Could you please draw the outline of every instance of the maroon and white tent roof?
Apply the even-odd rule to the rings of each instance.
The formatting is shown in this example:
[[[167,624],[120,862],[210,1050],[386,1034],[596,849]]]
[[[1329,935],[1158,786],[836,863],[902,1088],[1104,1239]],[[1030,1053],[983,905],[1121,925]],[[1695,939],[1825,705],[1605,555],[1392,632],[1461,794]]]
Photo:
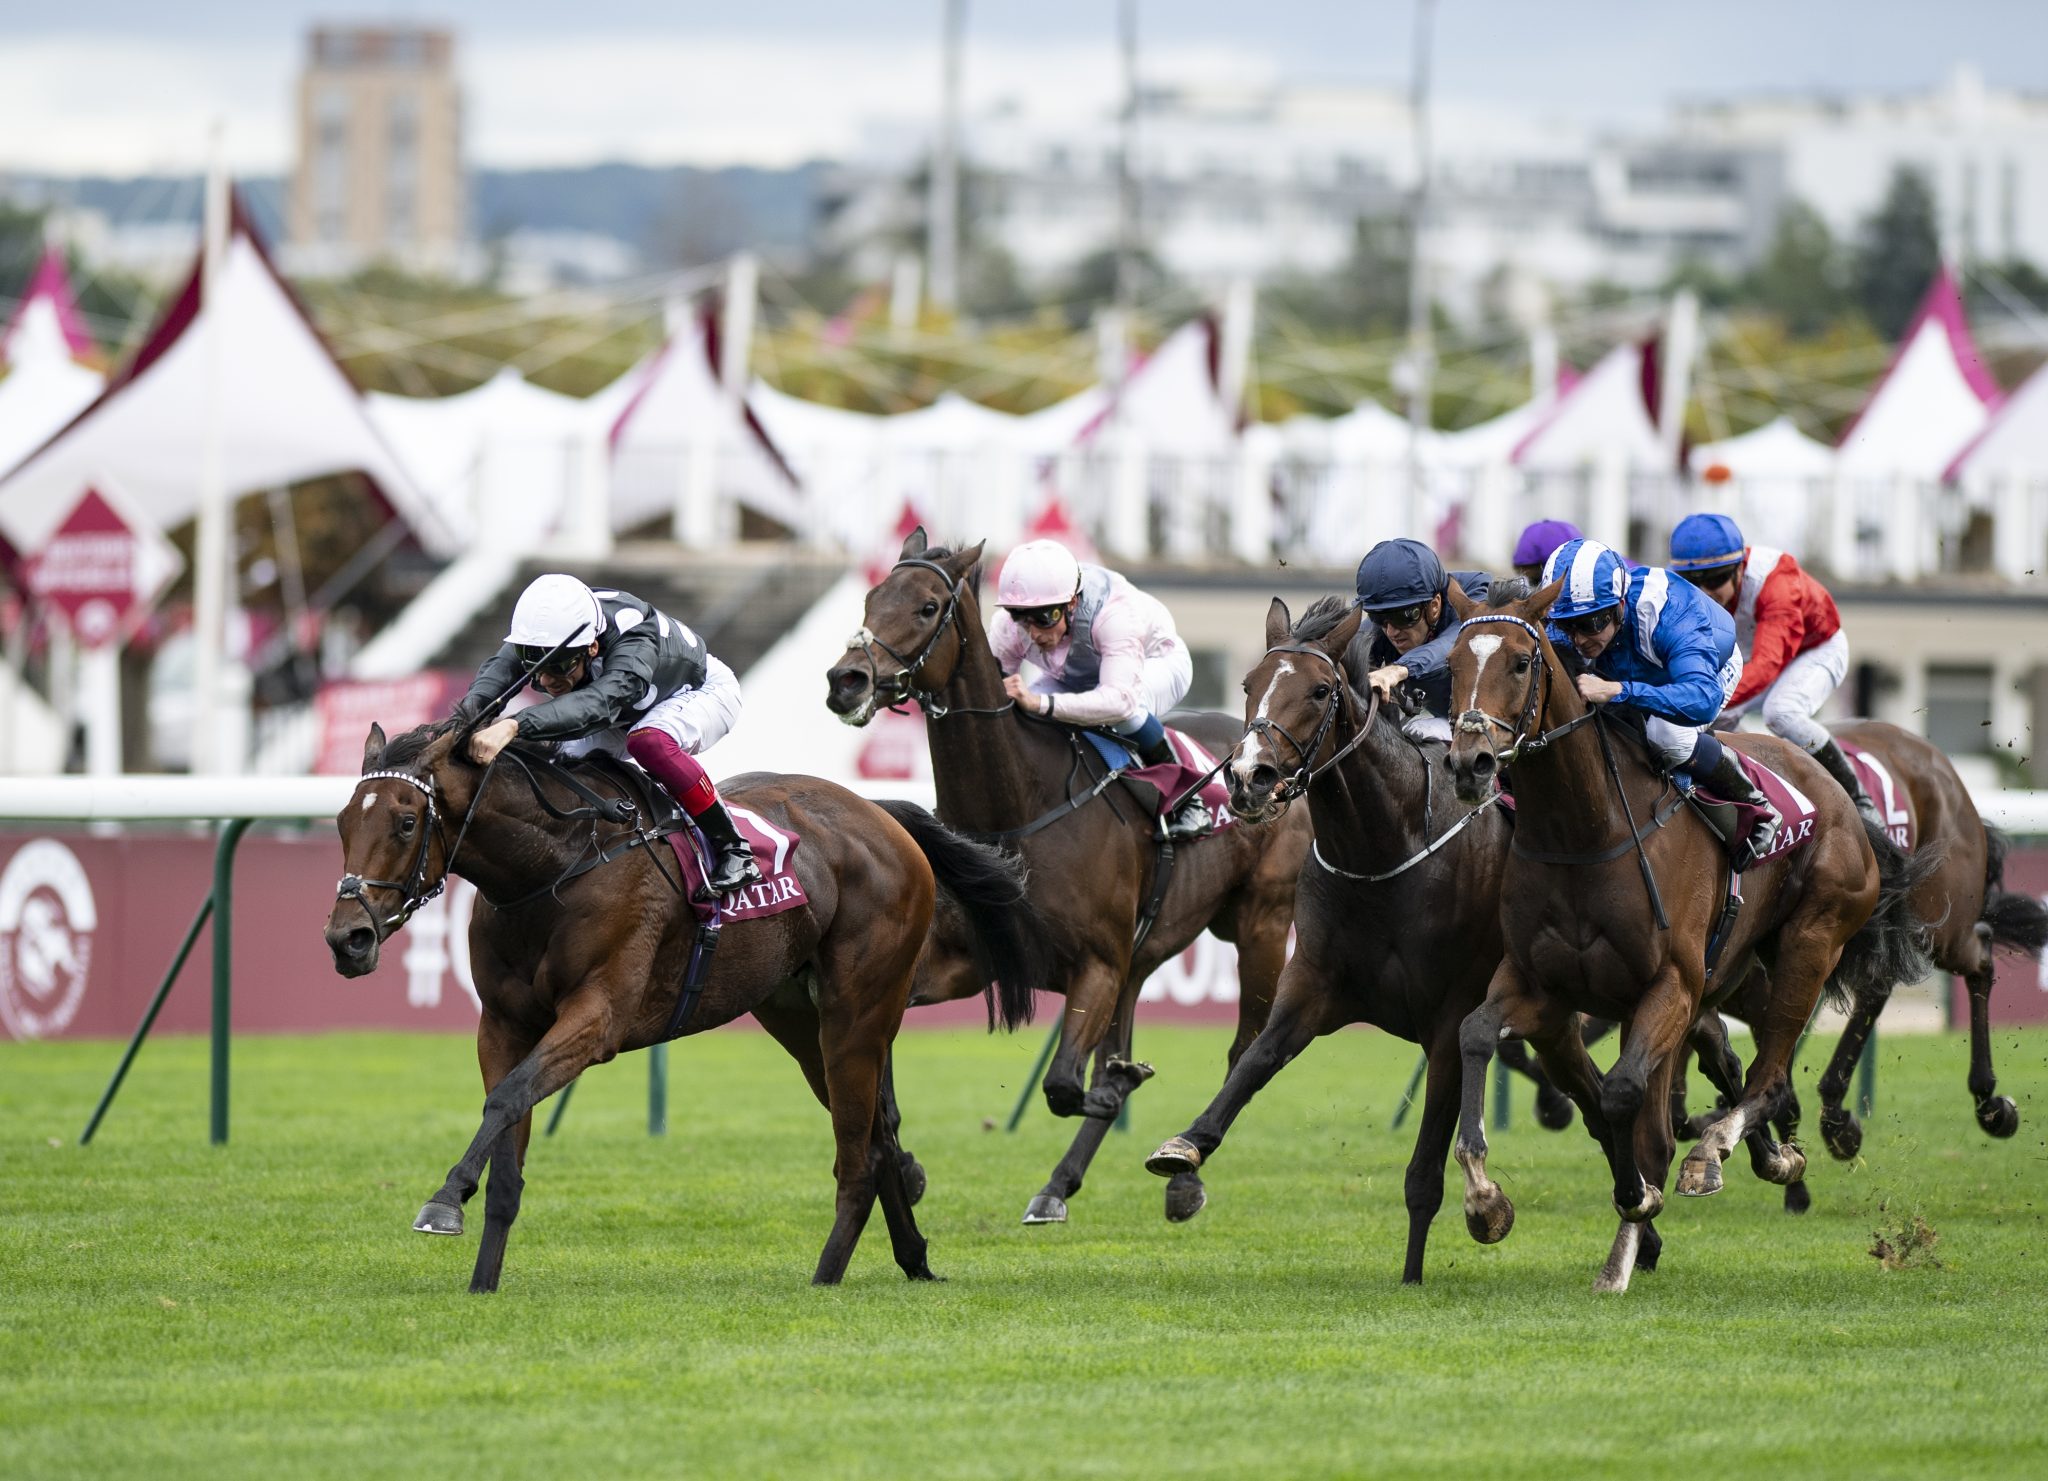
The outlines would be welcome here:
[[[272,262],[237,197],[211,302],[204,293],[198,264],[147,339],[99,397],[0,479],[0,555],[10,559],[39,547],[82,487],[100,476],[116,481],[161,530],[178,526],[197,512],[209,408],[219,416],[222,480],[230,497],[327,474],[361,472],[431,551],[451,555],[459,543],[420,493],[368,415],[362,395],[336,361]]]
[[[1840,440],[1837,463],[1844,473],[1877,477],[1899,476],[1938,479],[1964,449],[1985,427],[2002,394],[1971,337],[1957,283],[1945,265],[1937,274],[1884,375]]]
[[[41,311],[53,321],[70,356],[84,358],[96,354],[97,346],[79,310],[61,249],[48,244],[4,331],[0,331],[0,360],[12,365],[16,361],[15,342],[30,314]]]
[[[2033,478],[2048,477],[2048,365],[2043,365],[2006,399],[1980,433],[1957,455],[1943,474],[1950,481],[1999,476]]]

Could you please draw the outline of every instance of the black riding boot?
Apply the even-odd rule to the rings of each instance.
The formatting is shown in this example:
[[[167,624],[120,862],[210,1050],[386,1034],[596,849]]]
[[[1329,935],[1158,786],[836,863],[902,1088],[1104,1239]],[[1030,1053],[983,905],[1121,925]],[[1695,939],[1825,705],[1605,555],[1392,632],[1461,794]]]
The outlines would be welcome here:
[[[1864,790],[1852,765],[1838,743],[1831,738],[1813,756],[1843,788],[1854,802],[1860,815],[1869,824],[1881,830],[1886,825],[1873,800]]]
[[[762,879],[748,844],[739,834],[731,816],[721,801],[715,801],[693,819],[713,853],[704,887],[712,894],[726,895]]]
[[[1782,821],[1769,799],[1750,781],[1734,748],[1721,746],[1718,762],[1708,774],[1700,779],[1712,793],[1729,801],[1759,807],[1762,811],[1746,842],[1748,857],[1744,864],[1763,858],[1769,850]]]

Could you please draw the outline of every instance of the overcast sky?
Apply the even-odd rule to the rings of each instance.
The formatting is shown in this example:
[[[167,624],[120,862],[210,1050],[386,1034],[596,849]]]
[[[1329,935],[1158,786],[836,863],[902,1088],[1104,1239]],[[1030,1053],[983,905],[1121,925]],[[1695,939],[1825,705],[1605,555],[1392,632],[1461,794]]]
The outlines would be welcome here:
[[[512,166],[599,161],[784,164],[847,153],[864,120],[914,117],[936,108],[939,0],[755,0],[717,6],[686,0],[380,0],[367,14],[453,26],[467,105],[471,162]],[[2048,92],[2048,0],[1439,0],[1437,90],[1443,98],[1587,123],[1654,120],[1673,97],[1779,90],[1912,91],[1935,85],[1958,63],[1972,64],[1994,85]],[[335,0],[87,0],[71,6],[0,5],[0,166],[80,174],[198,169],[210,117],[226,119],[229,156],[239,170],[282,171],[292,150],[289,97],[308,25],[349,13]],[[1414,0],[1139,0],[1143,77],[1406,83]],[[1116,92],[1115,0],[968,0],[967,106],[1011,96],[1036,111],[1101,112]]]

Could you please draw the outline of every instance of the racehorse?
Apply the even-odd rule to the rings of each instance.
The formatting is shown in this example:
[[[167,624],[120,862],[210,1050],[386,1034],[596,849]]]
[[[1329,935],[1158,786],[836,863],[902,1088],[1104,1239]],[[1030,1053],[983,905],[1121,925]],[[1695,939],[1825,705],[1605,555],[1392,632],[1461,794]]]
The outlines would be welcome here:
[[[339,973],[354,978],[375,969],[382,943],[455,872],[478,887],[469,939],[479,1000],[478,1057],[487,1094],[480,1131],[413,1224],[425,1234],[460,1235],[464,1208],[489,1163],[486,1217],[470,1291],[496,1290],[519,1201],[533,1105],[619,1053],[710,1029],[750,1012],[797,1061],[833,1124],[837,1194],[834,1222],[813,1276],[816,1284],[839,1281],[879,1195],[897,1262],[910,1279],[933,1279],[911,1205],[893,1119],[882,1105],[891,1052],[940,887],[959,901],[995,987],[990,1012],[1012,1028],[1029,1017],[1031,985],[1041,967],[1016,862],[953,833],[911,803],[873,803],[817,778],[757,774],[732,780],[724,795],[800,841],[791,864],[808,902],[778,915],[727,922],[693,999],[684,992],[698,924],[678,882],[670,844],[641,822],[655,816],[650,782],[625,768],[566,770],[514,747],[510,777],[466,759],[467,727],[449,723],[386,739],[374,726],[364,749],[364,774],[338,818],[346,872],[324,933]]]
[[[1786,1185],[1804,1176],[1804,1154],[1769,1141],[1765,1124],[1786,1093],[1788,1062],[1825,986],[1851,991],[1878,979],[1902,980],[1924,956],[1907,898],[1925,873],[1894,852],[1884,868],[1847,794],[1802,750],[1767,734],[1730,737],[1813,799],[1818,813],[1811,838],[1759,861],[1742,876],[1739,912],[1729,921],[1730,882],[1721,841],[1633,745],[1617,745],[1602,711],[1584,703],[1541,625],[1563,582],[1486,609],[1454,586],[1449,595],[1463,624],[1450,658],[1454,731],[1449,760],[1461,799],[1481,801],[1511,761],[1518,820],[1502,890],[1503,959],[1482,1002],[1459,1031],[1464,1073],[1457,1157],[1465,1171],[1467,1227],[1483,1243],[1506,1237],[1513,1206],[1487,1175],[1483,1074],[1499,1040],[1512,1035],[1531,1041],[1554,1083],[1571,1095],[1609,1160],[1620,1227],[1594,1289],[1623,1292],[1637,1263],[1654,1270],[1662,1247],[1654,1226],[1675,1145],[1667,1094],[1683,1046],[1705,1007],[1717,1007],[1741,983],[1748,994],[1736,1001],[1756,1034],[1756,1052],[1735,1104],[1709,1126],[1681,1169],[1679,1193],[1709,1195],[1721,1187],[1720,1162],[1745,1139],[1760,1177]],[[1576,1010],[1623,1024],[1621,1057],[1603,1078],[1580,1040]],[[1769,969],[1742,983],[1755,963]]]
[[[1354,1022],[1368,1022],[1425,1047],[1428,1076],[1415,1148],[1403,1182],[1409,1229],[1403,1281],[1420,1283],[1429,1227],[1442,1201],[1445,1163],[1455,1126],[1460,1078],[1459,1025],[1482,1000],[1501,956],[1499,891],[1511,829],[1504,811],[1488,802],[1461,806],[1453,797],[1440,750],[1413,742],[1376,700],[1361,702],[1342,660],[1363,614],[1341,598],[1321,598],[1291,627],[1287,607],[1276,597],[1266,620],[1267,651],[1245,680],[1247,729],[1227,768],[1233,810],[1250,821],[1274,818],[1305,792],[1315,839],[1295,897],[1296,949],[1281,973],[1271,1019],[1234,1066],[1217,1096],[1188,1130],[1164,1143],[1146,1164],[1161,1176],[1192,1172],[1214,1154],[1235,1118],[1264,1086],[1313,1039]]]
[[[2038,958],[2048,943],[2048,908],[2032,897],[2003,889],[2003,869],[2008,840],[1984,823],[1948,756],[1928,741],[1890,724],[1866,721],[1836,728],[1835,735],[1876,756],[1897,785],[1900,808],[1887,822],[1905,824],[1917,853],[1930,856],[1934,865],[1911,899],[1914,912],[1927,925],[1929,950],[1936,968],[1963,977],[1970,1000],[1971,1054],[1967,1081],[1979,1126],[1993,1137],[2010,1138],[2019,1129],[2019,1111],[2009,1096],[1997,1095],[1987,1008],[1994,979],[1993,949],[2002,945]],[[1853,1159],[1861,1147],[1862,1129],[1857,1117],[1843,1105],[1856,1063],[1896,983],[1882,980],[1868,982],[1854,994],[1847,1025],[1819,1082],[1822,1138],[1836,1159]],[[1790,1102],[1781,1135],[1797,1125],[1797,1099]]]
[[[828,674],[828,706],[850,724],[864,725],[880,707],[915,702],[927,716],[938,815],[948,826],[1013,846],[1029,864],[1029,896],[1061,968],[1045,986],[1066,996],[1058,1043],[1042,1085],[1053,1113],[1085,1118],[1070,1147],[1023,1215],[1026,1224],[1061,1222],[1122,1102],[1153,1070],[1131,1059],[1136,996],[1151,971],[1186,948],[1204,928],[1239,947],[1239,1025],[1228,1055],[1233,1064],[1266,1022],[1292,921],[1294,887],[1310,842],[1305,818],[1233,827],[1175,845],[1176,860],[1157,899],[1162,857],[1157,826],[1127,792],[1111,792],[1107,769],[1074,728],[1026,714],[1005,697],[1002,674],[985,635],[975,588],[983,545],[960,550],[929,546],[921,527],[905,540],[896,566],[866,596],[864,626]],[[941,1002],[980,990],[971,963],[949,946],[941,929],[914,1002]],[[1175,722],[1219,754],[1237,740],[1239,726],[1227,716],[1175,716]],[[1191,1218],[1206,1197],[1193,1172],[1168,1184],[1167,1217]],[[1093,1055],[1093,1082],[1084,1089],[1081,1071]]]

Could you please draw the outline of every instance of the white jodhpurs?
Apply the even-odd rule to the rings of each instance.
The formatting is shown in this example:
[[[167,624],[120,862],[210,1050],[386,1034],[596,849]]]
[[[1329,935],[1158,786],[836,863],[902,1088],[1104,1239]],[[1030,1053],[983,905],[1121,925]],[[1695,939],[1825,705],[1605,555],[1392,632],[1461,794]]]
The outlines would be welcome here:
[[[1671,768],[1683,766],[1691,757],[1697,738],[1709,725],[1692,726],[1676,723],[1655,715],[1646,717],[1646,735],[1651,746]],[[1739,683],[1743,667],[1743,657],[1738,647],[1716,675],[1721,689],[1724,707]]]
[[[627,756],[626,739],[628,732],[651,728],[667,733],[687,754],[698,755],[728,734],[739,717],[741,706],[740,686],[732,670],[714,655],[707,655],[706,681],[700,686],[683,689],[657,702],[635,720],[592,735],[563,743],[559,750],[566,757],[601,749],[624,760]]]
[[[1849,648],[1846,633],[1839,631],[1827,641],[1792,658],[1769,687],[1742,707],[1743,711],[1757,707],[1768,730],[1813,754],[1830,741],[1829,732],[1814,717],[1848,676]]]
[[[1110,728],[1118,734],[1131,734],[1143,726],[1148,717],[1157,715],[1161,720],[1184,699],[1192,683],[1192,665],[1190,652],[1184,644],[1175,642],[1165,651],[1147,658],[1142,665],[1140,685],[1150,708],[1114,723]]]

